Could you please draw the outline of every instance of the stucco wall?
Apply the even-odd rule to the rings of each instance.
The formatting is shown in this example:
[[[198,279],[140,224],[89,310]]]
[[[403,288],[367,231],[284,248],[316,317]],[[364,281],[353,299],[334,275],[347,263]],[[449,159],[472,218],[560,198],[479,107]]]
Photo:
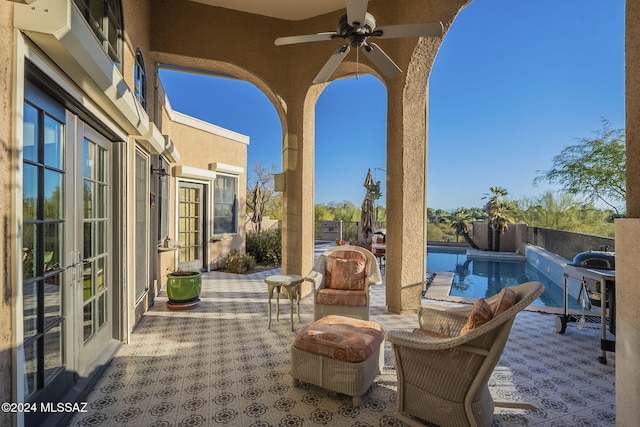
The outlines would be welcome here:
[[[515,252],[524,254],[524,250],[523,246],[527,241],[527,224],[510,224],[505,232],[500,235],[500,251],[509,252]],[[473,222],[473,240],[481,250],[488,250],[488,232],[489,230],[487,222]]]
[[[132,89],[133,87],[134,78],[135,56],[138,48],[143,56],[146,74],[147,84],[147,91],[146,95],[147,103],[147,112],[151,120],[155,122],[158,114],[159,107],[159,103],[155,102],[156,94],[157,64],[153,53],[150,49],[151,42],[150,38],[151,26],[151,11],[150,0],[122,0],[125,30],[124,38],[125,44],[124,59],[126,66],[123,71],[123,76]]]
[[[2,257],[0,264],[0,374],[4,384],[0,389],[0,401],[5,402],[16,401],[12,397],[13,372],[12,365],[13,334],[12,317],[13,284],[15,280],[10,267],[13,261],[11,255],[14,249],[15,235],[11,232],[13,219],[12,212],[12,179],[13,173],[7,173],[15,170],[15,152],[12,148],[12,134],[14,127],[11,119],[12,113],[12,91],[14,74],[13,51],[13,33],[12,29],[13,13],[13,5],[4,1],[0,1],[0,66],[0,164],[4,165],[4,172],[0,174],[0,225],[1,229],[0,250]],[[11,425],[11,414],[3,412],[0,415],[0,425],[7,426]]]
[[[599,250],[607,247],[609,251],[615,251],[616,245],[615,239],[578,233],[534,227],[529,227],[527,242],[539,246],[543,247],[552,252],[562,256],[570,260],[578,253],[590,250]]]
[[[210,133],[204,130],[173,122],[171,126],[171,137],[180,153],[180,164],[203,169],[209,169],[209,163],[218,162],[241,167],[246,169],[247,153],[247,145],[243,143]]]
[[[206,171],[212,170],[212,164],[216,163],[241,168],[243,172],[238,174],[238,233],[220,240],[210,240],[208,244],[208,258],[206,264],[212,269],[216,269],[232,250],[244,250],[246,232],[243,221],[246,216],[246,195],[248,138],[242,135],[237,135],[225,129],[219,129],[214,125],[177,113],[173,111],[168,100],[164,100],[161,117],[163,133],[169,134],[180,155],[180,162],[172,166],[182,166],[196,168]],[[161,282],[164,283],[166,275],[172,267],[164,264],[160,265]],[[171,179],[171,194],[174,201],[178,183],[177,176]],[[171,220],[170,230],[175,230],[175,218]],[[219,171],[224,175],[230,172]],[[176,239],[172,232],[171,238]],[[170,216],[175,216],[173,211]],[[166,255],[161,259],[167,259]]]

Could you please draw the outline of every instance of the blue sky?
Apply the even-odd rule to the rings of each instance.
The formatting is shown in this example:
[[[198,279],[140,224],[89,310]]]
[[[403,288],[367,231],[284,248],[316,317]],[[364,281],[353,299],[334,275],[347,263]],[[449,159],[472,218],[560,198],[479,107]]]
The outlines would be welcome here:
[[[545,184],[533,185],[532,179],[551,166],[552,157],[566,147],[602,128],[602,119],[610,120],[614,128],[624,128],[624,0],[475,0],[460,13],[447,34],[435,61],[429,84],[428,206],[437,209],[482,206],[482,198],[492,186],[505,187],[512,198],[530,197],[555,188]],[[362,76],[358,79],[341,80],[331,83],[321,96],[316,107],[316,203],[350,201],[359,206],[365,193],[362,184],[368,168],[384,186],[386,162],[386,93],[383,83],[370,76]],[[161,70],[161,77],[173,109],[249,136],[248,167],[250,173],[255,162],[281,167],[281,128],[274,108],[260,91],[249,83],[206,76]],[[327,58],[335,48],[331,42],[326,42]],[[377,16],[378,25],[396,24]],[[338,187],[335,176],[338,171],[341,183]],[[325,48],[321,43],[313,48]]]

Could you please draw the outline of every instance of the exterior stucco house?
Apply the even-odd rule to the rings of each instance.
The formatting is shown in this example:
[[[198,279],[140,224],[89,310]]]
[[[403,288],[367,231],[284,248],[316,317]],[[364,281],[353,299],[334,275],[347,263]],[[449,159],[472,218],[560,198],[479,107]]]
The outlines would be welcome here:
[[[345,1],[304,2],[293,0],[0,0],[0,164],[6,166],[0,176],[0,211],[2,234],[0,241],[2,298],[0,302],[0,401],[20,403],[73,402],[121,345],[125,345],[140,316],[150,306],[167,273],[175,268],[214,269],[228,251],[243,248],[245,235],[239,219],[244,217],[248,138],[172,111],[157,76],[161,64],[226,74],[255,84],[273,104],[282,123],[283,272],[305,275],[313,264],[314,107],[327,83],[312,85],[313,77],[326,61],[326,53],[301,46],[273,46],[276,37],[332,28],[343,12]],[[387,88],[387,202],[388,209],[386,291],[387,311],[401,315],[418,309],[425,269],[424,250],[426,243],[426,197],[428,77],[443,37],[398,39],[384,48],[404,72],[394,79],[385,79],[365,57],[359,63],[346,59],[331,76],[337,78],[358,72],[375,74]],[[626,69],[627,217],[616,222],[617,311],[616,420],[619,425],[634,425],[640,417],[637,397],[640,393],[640,290],[636,283],[640,273],[640,83],[640,1],[626,1]],[[445,33],[455,22],[455,17],[471,0],[370,0],[368,10],[376,16],[389,16],[398,22],[443,22]],[[54,424],[61,414],[0,413],[0,426]],[[183,244],[181,249],[159,247],[166,237]]]
[[[89,2],[82,0],[18,4],[2,1],[3,41],[15,48],[4,51],[13,67],[2,100],[16,100],[5,111],[11,119],[12,190],[3,195],[8,228],[14,228],[13,239],[5,247],[13,247],[15,257],[4,273],[6,289],[12,293],[3,324],[14,325],[3,344],[7,387],[1,393],[5,401],[37,404],[72,399],[119,348],[166,281],[166,275],[175,269],[205,271],[216,267],[233,250],[244,250],[245,230],[240,219],[244,218],[248,137],[173,111],[157,76],[157,67],[146,47],[149,40],[124,37],[124,11],[119,1]],[[6,416],[5,425],[36,425],[57,418],[41,410]],[[130,19],[133,28],[140,28]]]

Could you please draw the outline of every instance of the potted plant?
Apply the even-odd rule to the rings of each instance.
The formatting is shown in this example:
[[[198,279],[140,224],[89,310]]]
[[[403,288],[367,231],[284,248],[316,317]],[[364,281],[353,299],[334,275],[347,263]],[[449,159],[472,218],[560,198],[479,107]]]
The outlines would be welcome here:
[[[172,309],[188,309],[194,307],[200,301],[199,297],[201,290],[201,273],[197,271],[183,271],[179,269],[167,275],[167,279],[166,290],[168,298],[167,306]]]

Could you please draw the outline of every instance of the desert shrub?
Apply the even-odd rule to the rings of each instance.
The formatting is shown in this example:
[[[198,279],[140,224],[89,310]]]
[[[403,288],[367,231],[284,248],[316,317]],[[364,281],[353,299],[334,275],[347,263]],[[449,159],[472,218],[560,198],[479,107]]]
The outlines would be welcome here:
[[[246,252],[254,258],[258,265],[267,266],[280,266],[282,261],[282,252],[281,229],[277,229],[269,230],[265,230],[258,233],[254,232],[248,232],[246,240]]]
[[[245,274],[252,271],[255,267],[256,263],[255,259],[251,255],[243,253],[237,251],[233,251],[227,258],[225,263],[224,270],[231,273],[240,274]]]

